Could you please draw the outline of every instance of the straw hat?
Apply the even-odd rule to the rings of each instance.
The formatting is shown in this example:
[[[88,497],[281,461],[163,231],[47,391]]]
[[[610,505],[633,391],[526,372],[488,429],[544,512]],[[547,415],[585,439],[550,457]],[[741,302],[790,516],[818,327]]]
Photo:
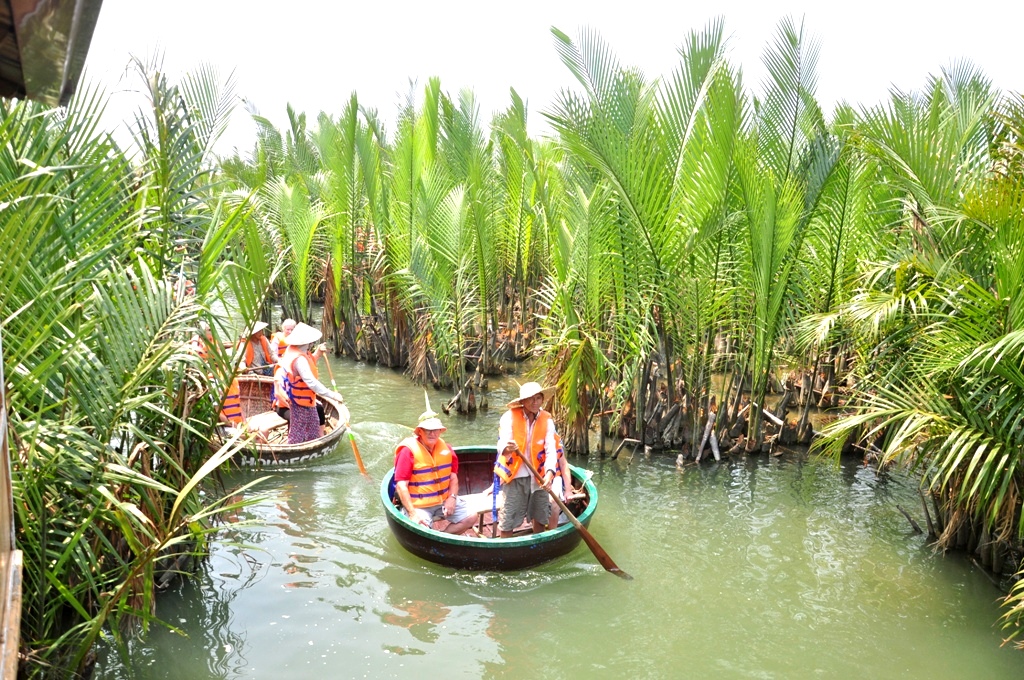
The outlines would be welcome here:
[[[285,340],[286,344],[291,345],[305,345],[313,343],[317,341],[322,337],[322,333],[318,330],[304,323],[298,323]]]
[[[554,390],[554,387],[542,387],[539,383],[533,382],[528,382],[520,386],[519,397],[509,402],[507,406],[511,407],[518,406],[524,400],[539,394],[544,394],[545,401],[550,398]]]
[[[256,321],[246,332],[245,337],[249,337],[262,331],[267,328],[269,324],[263,321]]]

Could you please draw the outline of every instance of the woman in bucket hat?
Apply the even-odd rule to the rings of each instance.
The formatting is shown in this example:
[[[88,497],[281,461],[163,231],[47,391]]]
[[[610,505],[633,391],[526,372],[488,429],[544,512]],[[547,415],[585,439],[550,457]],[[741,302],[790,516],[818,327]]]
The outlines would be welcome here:
[[[499,517],[500,537],[511,537],[524,518],[530,518],[534,533],[545,531],[550,515],[550,501],[545,489],[549,488],[557,473],[557,447],[555,437],[556,431],[553,419],[542,407],[554,390],[529,381],[520,387],[519,397],[509,403],[509,409],[500,418],[497,448],[498,454],[493,473],[499,477],[503,502]],[[521,455],[529,456],[534,466],[543,476],[543,487],[533,478],[528,466],[522,464]]]
[[[395,450],[395,486],[405,514],[418,523],[430,529],[436,520],[447,519],[450,523],[443,531],[459,535],[474,525],[476,519],[468,510],[464,500],[459,496],[458,459],[453,449],[440,436],[446,429],[428,404],[428,410],[421,415],[413,435],[401,441]]]
[[[289,413],[288,444],[302,443],[323,436],[323,426],[325,422],[323,407],[317,403],[315,395],[321,395],[343,404],[344,400],[341,395],[323,385],[318,379],[315,357],[309,352],[310,346],[322,337],[322,332],[304,323],[298,323],[286,339],[288,347],[279,362],[283,370],[283,386],[289,400]]]

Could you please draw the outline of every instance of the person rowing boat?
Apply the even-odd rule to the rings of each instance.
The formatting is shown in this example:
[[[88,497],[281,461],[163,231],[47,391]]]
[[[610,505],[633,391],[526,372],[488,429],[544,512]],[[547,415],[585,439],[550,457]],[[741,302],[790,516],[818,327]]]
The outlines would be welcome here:
[[[310,346],[322,337],[322,332],[304,323],[299,323],[286,339],[288,347],[279,362],[284,370],[284,387],[289,399],[288,444],[298,444],[322,437],[324,433],[325,416],[323,406],[317,403],[316,394],[336,401],[343,410],[344,399],[340,394],[328,388],[318,380],[315,355],[309,351]]]

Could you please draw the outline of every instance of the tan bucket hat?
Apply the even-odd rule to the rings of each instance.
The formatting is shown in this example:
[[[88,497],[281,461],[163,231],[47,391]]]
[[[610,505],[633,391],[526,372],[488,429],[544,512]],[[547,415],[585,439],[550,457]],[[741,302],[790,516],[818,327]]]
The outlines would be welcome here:
[[[430,430],[432,431],[437,430],[445,431],[447,428],[442,423],[435,412],[427,411],[420,415],[417,427],[417,429]]]

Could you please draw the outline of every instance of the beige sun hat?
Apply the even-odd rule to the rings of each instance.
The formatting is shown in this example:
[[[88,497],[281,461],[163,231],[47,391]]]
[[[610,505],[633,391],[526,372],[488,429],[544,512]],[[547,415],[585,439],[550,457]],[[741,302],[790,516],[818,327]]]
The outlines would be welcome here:
[[[269,324],[263,321],[256,321],[246,332],[245,337],[249,337],[262,331],[267,328]]]
[[[438,414],[431,409],[429,402],[429,395],[424,391],[425,404],[426,410],[419,417],[416,429],[431,430],[441,430],[443,431],[447,429],[438,418]]]
[[[286,344],[291,345],[307,345],[318,341],[322,336],[322,332],[304,323],[298,323],[292,331],[288,335],[285,340]]]
[[[519,397],[509,402],[507,406],[512,407],[519,405],[524,400],[539,394],[543,394],[546,401],[554,392],[554,387],[542,387],[538,382],[528,382],[520,385]]]
[[[421,415],[416,429],[431,430],[439,430],[444,431],[447,429],[438,418],[436,413],[430,412],[426,412]]]

